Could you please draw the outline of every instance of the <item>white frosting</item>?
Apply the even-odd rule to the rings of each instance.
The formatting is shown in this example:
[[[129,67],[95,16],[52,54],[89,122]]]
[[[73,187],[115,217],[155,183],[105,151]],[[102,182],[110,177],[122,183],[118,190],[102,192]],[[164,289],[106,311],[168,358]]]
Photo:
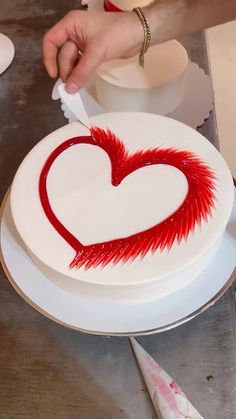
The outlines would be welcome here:
[[[203,223],[188,239],[179,245],[175,243],[170,251],[148,253],[142,262],[137,258],[133,263],[109,265],[105,268],[79,269],[69,269],[69,265],[76,253],[57,232],[49,222],[41,206],[38,193],[38,181],[43,166],[49,154],[60,144],[71,137],[88,134],[88,130],[79,123],[70,124],[52,133],[34,147],[22,163],[13,182],[11,194],[11,205],[14,222],[29,251],[48,272],[52,279],[58,281],[72,292],[78,292],[83,288],[88,297],[93,296],[93,289],[97,297],[120,300],[152,298],[152,294],[165,295],[182,286],[195,277],[206,265],[213,254],[223,233],[231,211],[233,199],[233,185],[231,175],[222,157],[212,145],[197,132],[178,122],[158,115],[127,113],[97,115],[91,121],[93,125],[111,129],[123,140],[128,151],[134,152],[142,148],[157,146],[183,148],[196,153],[205,160],[214,171],[217,177],[217,201],[213,216],[208,223]],[[83,243],[97,242],[129,235],[158,223],[180,205],[186,193],[186,181],[182,173],[175,169],[155,166],[141,169],[128,176],[119,187],[112,187],[110,183],[110,163],[107,155],[98,148],[85,145],[78,145],[70,148],[55,161],[49,174],[47,185],[51,204],[57,216],[75,235]],[[143,194],[140,203],[137,196],[138,192]]]
[[[179,42],[174,40],[155,46],[151,47],[145,55],[145,65],[143,69],[138,62],[138,57],[133,57],[129,59],[121,59],[103,63],[98,69],[96,75],[96,88],[98,99],[102,107],[108,111],[143,111],[164,114],[168,113],[177,107],[184,97],[185,89],[185,75],[188,62],[187,52]]]
[[[47,188],[50,201],[54,212],[63,223],[66,228],[75,236],[79,236],[80,241],[85,245],[102,242],[122,237],[126,237],[149,228],[165,219],[177,209],[186,196],[187,190],[187,183],[183,174],[177,169],[170,166],[158,165],[146,167],[134,172],[124,179],[118,188],[111,185],[110,160],[106,153],[100,148],[83,144],[73,151],[69,149],[62,154],[55,162],[48,176]],[[70,170],[66,177],[63,168],[70,167]],[[167,189],[174,192],[166,197]],[[140,197],[142,197],[142,205],[140,205]],[[88,161],[88,152],[91,157]],[[166,182],[161,182],[164,177]],[[153,200],[153,196],[159,197]]]
[[[57,285],[63,289],[81,297],[84,298],[110,303],[123,303],[127,304],[134,303],[138,303],[157,300],[162,298],[182,288],[198,276],[206,267],[215,254],[220,244],[221,236],[209,251],[199,260],[194,261],[192,265],[182,269],[179,273],[175,273],[166,278],[134,284],[125,284],[115,285],[99,284],[83,281],[75,281],[75,279],[61,274],[45,265],[28,250],[29,255],[35,264],[44,275]]]

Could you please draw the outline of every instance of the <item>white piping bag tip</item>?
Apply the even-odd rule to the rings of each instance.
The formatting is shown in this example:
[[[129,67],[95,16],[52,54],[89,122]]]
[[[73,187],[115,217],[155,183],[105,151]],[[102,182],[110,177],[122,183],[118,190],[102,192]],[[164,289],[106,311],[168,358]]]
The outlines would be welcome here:
[[[55,84],[52,91],[52,95],[51,96],[53,100],[57,100],[60,99],[60,94],[58,88],[62,83],[63,83],[61,79],[58,79]]]
[[[89,118],[86,111],[82,100],[79,92],[78,92],[74,94],[70,94],[66,92],[65,85],[64,83],[58,83],[57,89],[58,89],[59,94],[62,101],[67,107],[69,110],[76,118],[79,121],[88,128],[90,129],[91,126]]]

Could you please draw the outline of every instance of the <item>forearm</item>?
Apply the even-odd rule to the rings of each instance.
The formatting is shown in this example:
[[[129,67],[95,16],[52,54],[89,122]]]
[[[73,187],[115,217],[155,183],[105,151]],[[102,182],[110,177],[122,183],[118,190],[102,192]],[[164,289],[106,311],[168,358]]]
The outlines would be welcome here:
[[[158,43],[184,35],[186,35],[232,20],[236,19],[236,0],[156,0],[149,6],[145,8],[145,14],[150,23],[152,34],[152,44]]]
[[[44,63],[51,77],[56,77],[59,69],[60,76],[66,83],[68,93],[74,93],[86,83],[91,75],[102,62],[122,58],[129,58],[139,53],[143,45],[143,28],[134,12],[113,13],[73,11],[68,14],[60,21],[45,35],[43,46]],[[236,18],[236,0],[156,0],[149,6],[143,9],[145,15],[150,23],[152,44],[156,44],[201,30]]]

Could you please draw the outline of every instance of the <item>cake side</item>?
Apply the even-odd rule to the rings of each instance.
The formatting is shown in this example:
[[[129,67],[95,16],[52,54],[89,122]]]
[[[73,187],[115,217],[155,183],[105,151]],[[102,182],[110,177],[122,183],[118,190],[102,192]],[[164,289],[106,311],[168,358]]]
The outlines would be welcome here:
[[[184,47],[177,40],[172,40],[156,46],[151,47],[145,55],[145,68],[140,67],[138,63],[138,57],[110,61],[102,64],[96,71],[95,83],[97,96],[99,102],[105,111],[138,111],[155,113],[165,115],[176,109],[183,99],[185,94],[185,83],[186,71],[188,64],[188,56]]]
[[[34,263],[44,275],[58,286],[66,291],[84,298],[101,302],[116,304],[136,304],[141,302],[156,301],[185,287],[206,269],[212,259],[217,251],[221,243],[221,236],[216,243],[208,251],[206,255],[193,262],[191,265],[177,273],[170,275],[166,278],[154,280],[138,284],[126,284],[114,285],[92,283],[88,281],[81,281],[62,274],[50,268],[33,255],[27,247],[27,251]]]
[[[99,66],[96,72],[103,80],[113,85],[131,90],[134,89],[144,89],[164,86],[176,79],[185,71],[188,64],[188,57],[187,52],[183,46],[177,40],[171,40],[156,46],[150,47],[148,51],[145,55],[145,68],[142,68],[138,63],[137,57],[133,57],[126,59],[118,59],[106,62]]]

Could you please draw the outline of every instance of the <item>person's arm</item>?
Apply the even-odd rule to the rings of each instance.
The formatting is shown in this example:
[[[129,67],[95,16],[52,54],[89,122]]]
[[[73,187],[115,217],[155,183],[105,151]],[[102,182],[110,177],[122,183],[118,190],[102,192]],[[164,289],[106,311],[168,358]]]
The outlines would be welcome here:
[[[43,55],[46,68],[51,77],[56,77],[58,73],[58,66],[61,78],[66,82],[67,92],[74,93],[86,83],[100,63],[117,58],[127,58],[139,53],[143,43],[143,29],[139,20],[134,12],[124,12],[120,13],[100,12],[95,13],[79,11],[74,11],[69,13],[60,21],[45,35],[43,45]],[[236,18],[236,0],[156,0],[149,6],[142,9],[149,22],[151,29],[151,45],[156,44],[201,30]]]
[[[157,0],[150,5],[143,9],[151,27],[152,37],[152,44],[160,43],[184,35],[191,34],[216,25],[224,23],[228,21],[236,19],[236,0]]]

